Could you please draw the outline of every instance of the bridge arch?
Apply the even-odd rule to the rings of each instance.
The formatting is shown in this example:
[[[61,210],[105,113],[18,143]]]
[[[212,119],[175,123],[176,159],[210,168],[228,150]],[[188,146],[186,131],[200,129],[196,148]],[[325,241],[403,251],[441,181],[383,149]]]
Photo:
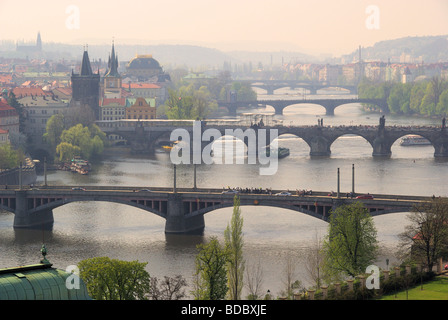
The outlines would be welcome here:
[[[138,201],[133,201],[125,200],[117,198],[107,198],[95,199],[93,196],[91,199],[83,197],[71,197],[69,198],[57,199],[57,200],[41,205],[29,210],[29,214],[47,210],[52,210],[58,208],[67,204],[78,202],[88,202],[92,201],[101,202],[108,202],[121,204],[126,205],[140,209],[154,214],[162,218],[166,218],[166,204],[160,206],[157,209],[145,204],[142,200]]]
[[[306,113],[312,115],[325,115],[326,113],[326,107],[321,104],[310,102],[306,102],[306,100],[302,102],[293,102],[290,104],[286,105],[283,109],[283,113],[284,115],[286,109],[287,110],[291,111],[293,109],[297,109],[301,110]]]
[[[355,133],[353,134],[349,133],[345,133],[335,137],[330,143],[330,144],[329,148],[332,150],[332,154],[334,149],[338,150],[339,145],[343,143],[343,147],[344,151],[347,147],[347,146],[352,147],[361,148],[364,146],[360,145],[361,141],[367,142],[369,146],[365,145],[365,147],[369,147],[368,151],[370,155],[371,154],[373,147],[373,141],[370,140],[369,137],[360,133]],[[360,141],[354,141],[356,140],[362,140]]]
[[[417,136],[425,139],[429,141],[430,145],[434,147],[433,137],[432,136],[428,134],[422,133],[415,131],[407,131],[407,132],[400,134],[393,138],[394,139],[392,143],[392,145],[400,141],[405,137],[410,136]]]
[[[309,205],[310,209],[303,207],[285,204],[280,204],[266,201],[260,204],[255,204],[254,201],[242,201],[240,198],[240,206],[242,207],[247,206],[268,207],[285,209],[301,213],[326,222],[329,214],[329,208],[326,212],[325,216],[318,210],[316,210],[315,206],[310,206]],[[219,209],[228,208],[233,208],[233,201],[226,201],[211,207],[204,208],[193,212],[185,216],[188,217],[192,217],[206,214]]]
[[[298,140],[289,143],[289,146],[294,147],[307,147],[306,152],[307,150],[308,154],[311,148],[310,143],[306,141],[304,137],[299,134],[295,133],[283,132],[285,133],[280,133],[277,138],[272,141],[277,140],[277,143],[278,147],[281,147],[281,143],[282,144],[286,143],[283,141],[282,143],[282,140],[291,139]]]

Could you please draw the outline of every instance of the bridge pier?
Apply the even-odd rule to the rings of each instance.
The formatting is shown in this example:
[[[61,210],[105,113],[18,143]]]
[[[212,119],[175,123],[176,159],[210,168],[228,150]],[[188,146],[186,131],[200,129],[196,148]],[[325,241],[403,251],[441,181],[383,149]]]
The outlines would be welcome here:
[[[15,228],[32,229],[52,229],[54,221],[53,213],[51,209],[46,209],[35,212],[30,212],[27,206],[28,202],[26,196],[26,191],[20,190],[22,191],[16,191],[16,196],[15,201],[16,205],[15,212],[13,227]]]
[[[174,193],[174,194],[168,194],[167,214],[166,218],[165,231],[166,234],[202,234],[204,230],[205,226],[204,217],[203,215],[198,215],[191,217],[186,217],[181,195]]]
[[[373,140],[373,151],[372,156],[377,157],[390,157],[392,153],[391,148],[393,141],[391,141],[385,137],[385,131],[384,127],[380,127],[378,132],[378,136]]]
[[[446,135],[445,128],[443,128],[440,138],[435,141],[434,146],[435,151],[434,153],[434,157],[444,157],[442,158],[448,157],[448,135]]]
[[[310,156],[318,156],[320,157],[325,156],[329,156],[331,155],[330,144],[324,137],[320,135],[317,135],[312,138],[311,139],[308,143],[310,147]]]

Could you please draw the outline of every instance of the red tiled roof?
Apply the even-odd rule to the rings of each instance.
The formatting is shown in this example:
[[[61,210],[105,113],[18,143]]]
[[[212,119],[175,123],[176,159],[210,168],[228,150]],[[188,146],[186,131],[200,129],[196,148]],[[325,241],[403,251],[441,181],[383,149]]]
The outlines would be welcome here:
[[[126,99],[124,98],[103,98],[101,102],[101,105],[104,106],[111,104],[116,104],[123,105],[123,107],[126,103]]]
[[[36,96],[40,96],[49,95],[49,93],[47,93],[40,87],[33,87],[29,88],[23,87],[17,87],[13,89],[13,92],[17,98],[23,97],[26,96],[32,96],[30,95]]]
[[[138,89],[158,89],[162,87],[152,83],[131,83],[129,84],[123,83],[122,86],[124,88]]]

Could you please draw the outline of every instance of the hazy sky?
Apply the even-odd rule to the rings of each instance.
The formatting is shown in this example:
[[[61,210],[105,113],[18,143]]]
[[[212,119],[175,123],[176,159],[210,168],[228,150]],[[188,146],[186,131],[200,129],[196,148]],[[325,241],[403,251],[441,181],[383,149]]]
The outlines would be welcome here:
[[[296,0],[131,0],[124,1],[84,0],[52,0],[34,1],[0,0],[0,39],[35,41],[37,30],[41,32],[43,42],[61,42],[82,44],[109,43],[115,38],[115,43],[165,44],[171,43],[202,45],[223,50],[244,50],[265,51],[295,50],[310,53],[326,53],[337,55],[352,52],[360,45],[369,46],[378,41],[408,36],[435,35],[448,34],[448,0],[310,0],[306,1]],[[371,6],[372,11],[365,11]]]

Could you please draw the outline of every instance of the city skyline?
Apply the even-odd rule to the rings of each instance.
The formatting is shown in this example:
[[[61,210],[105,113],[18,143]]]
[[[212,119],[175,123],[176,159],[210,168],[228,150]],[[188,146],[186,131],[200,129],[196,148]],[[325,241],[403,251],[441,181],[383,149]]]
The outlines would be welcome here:
[[[316,55],[323,54],[338,56],[352,52],[360,45],[364,47],[372,46],[377,42],[411,36],[443,35],[448,33],[448,22],[444,17],[448,9],[448,2],[441,0],[428,0],[423,4],[418,0],[405,1],[401,0],[389,1],[340,0],[298,1],[287,0],[267,1],[246,0],[240,3],[235,0],[221,1],[192,0],[188,2],[176,0],[160,1],[147,1],[133,0],[123,5],[119,3],[102,1],[88,2],[84,0],[70,1],[47,0],[45,7],[41,3],[27,2],[27,11],[22,11],[17,2],[8,0],[0,2],[0,17],[4,25],[13,26],[0,35],[0,40],[34,42],[37,31],[41,33],[43,42],[55,42],[73,44],[106,44],[112,41],[122,44],[172,44],[199,45],[225,51],[293,51]],[[20,24],[15,15],[10,12],[20,12]]]

